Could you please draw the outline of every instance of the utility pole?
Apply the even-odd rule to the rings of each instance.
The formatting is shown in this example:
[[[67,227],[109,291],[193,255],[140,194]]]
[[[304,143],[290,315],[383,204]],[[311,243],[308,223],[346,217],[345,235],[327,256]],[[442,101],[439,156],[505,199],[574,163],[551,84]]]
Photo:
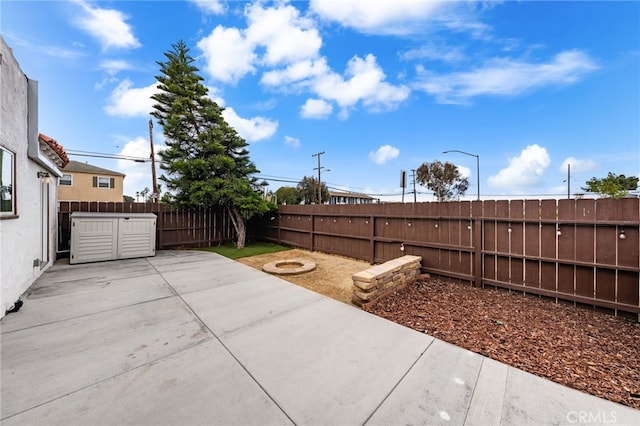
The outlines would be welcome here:
[[[318,167],[313,169],[318,171],[318,199],[317,203],[320,204],[322,203],[322,195],[321,174],[321,169],[324,167],[321,167],[321,155],[325,154],[324,150],[323,152],[319,152],[315,154],[312,154],[312,157],[317,157]]]
[[[150,149],[150,156],[152,172],[152,176],[153,196],[154,202],[158,203],[158,196],[159,196],[158,192],[156,173],[155,156],[154,152],[153,135],[153,123],[151,119],[149,119],[149,127]]]
[[[417,201],[416,184],[416,169],[411,169],[412,173],[413,187],[414,201],[414,205]]]

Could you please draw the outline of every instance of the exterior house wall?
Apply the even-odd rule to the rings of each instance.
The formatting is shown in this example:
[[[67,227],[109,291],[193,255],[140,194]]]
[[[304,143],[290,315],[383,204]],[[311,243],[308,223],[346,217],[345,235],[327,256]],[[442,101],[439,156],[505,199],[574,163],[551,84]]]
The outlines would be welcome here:
[[[61,201],[83,201],[92,202],[96,201],[111,202],[123,202],[123,185],[124,177],[120,175],[112,175],[96,173],[82,173],[63,170],[63,173],[72,175],[72,186],[58,185],[58,199]],[[101,176],[114,178],[114,188],[101,188],[93,187],[93,176]]]
[[[35,133],[37,139],[37,130],[29,127],[37,124],[37,103],[29,102],[29,91],[34,89],[34,81],[30,81],[21,69],[4,39],[0,37],[0,144],[15,154],[14,195],[16,202],[16,211],[14,216],[3,216],[0,220],[0,319],[5,313],[27,289],[55,260],[56,210],[57,203],[55,190],[59,171],[53,167],[45,167],[28,156],[29,135]],[[37,172],[47,172],[50,176],[50,184],[45,184]],[[48,216],[48,229],[42,229],[42,214],[44,210]],[[48,202],[43,208],[42,201],[48,198]]]
[[[341,204],[370,204],[377,200],[369,196],[361,194],[350,193],[336,192],[329,192],[330,198],[328,204],[332,205]]]

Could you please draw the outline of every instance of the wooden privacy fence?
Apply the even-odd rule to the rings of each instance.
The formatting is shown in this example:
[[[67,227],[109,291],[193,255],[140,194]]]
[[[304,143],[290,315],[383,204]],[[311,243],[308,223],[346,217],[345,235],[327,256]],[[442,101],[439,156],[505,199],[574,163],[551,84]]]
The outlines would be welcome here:
[[[296,247],[342,255],[375,263],[380,263],[405,254],[421,256],[424,272],[468,281],[477,286],[489,285],[614,310],[615,314],[640,315],[640,199],[519,200],[402,204],[341,205],[305,205],[281,206],[276,214],[267,217],[262,229],[263,239]]]
[[[158,203],[102,202],[70,202],[60,201],[58,212],[58,252],[62,253],[70,251],[70,237],[71,233],[70,216],[72,212],[114,212],[137,213],[153,213],[157,215],[156,238],[156,249],[163,249],[179,247],[205,247],[228,242],[233,240],[235,236],[235,231],[226,210],[222,209],[198,207],[194,208],[173,208],[166,204]]]

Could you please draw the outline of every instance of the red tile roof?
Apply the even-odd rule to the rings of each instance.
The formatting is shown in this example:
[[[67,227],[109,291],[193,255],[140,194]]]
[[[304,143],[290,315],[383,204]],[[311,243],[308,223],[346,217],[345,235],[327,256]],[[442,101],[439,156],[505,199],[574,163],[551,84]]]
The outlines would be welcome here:
[[[57,154],[60,159],[62,163],[60,168],[64,168],[69,161],[69,159],[62,145],[60,145],[57,141],[52,138],[48,136],[43,134],[39,134],[39,139],[44,142]]]

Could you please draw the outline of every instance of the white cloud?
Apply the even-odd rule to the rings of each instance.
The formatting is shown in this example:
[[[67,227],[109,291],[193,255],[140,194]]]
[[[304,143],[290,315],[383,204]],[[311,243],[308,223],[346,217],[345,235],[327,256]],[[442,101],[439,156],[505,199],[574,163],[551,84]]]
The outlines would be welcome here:
[[[301,144],[301,141],[297,138],[292,137],[288,136],[285,136],[285,144],[294,148],[299,148]]]
[[[100,68],[101,68],[110,75],[114,75],[121,71],[126,70],[132,69],[132,66],[127,62],[123,60],[104,60],[100,62]]]
[[[327,60],[319,55],[322,39],[313,20],[300,15],[299,10],[285,1],[272,7],[264,7],[264,3],[257,2],[245,8],[246,29],[217,26],[210,35],[200,40],[197,45],[202,50],[206,63],[205,70],[213,78],[226,83],[235,84],[247,74],[258,72],[258,67],[262,67],[261,84],[285,93],[311,93],[319,98],[307,102],[301,109],[301,116],[309,118],[325,117],[332,113],[331,102],[336,102],[340,107],[340,117],[347,118],[350,109],[361,103],[370,111],[390,110],[396,107],[410,95],[410,88],[404,85],[394,85],[386,81],[386,75],[377,62],[376,57],[370,54],[364,57],[354,56],[348,63],[344,74],[334,72],[327,64]]]
[[[371,110],[393,109],[408,97],[410,92],[409,88],[403,85],[394,86],[384,81],[386,77],[383,71],[377,63],[375,56],[369,54],[363,59],[355,55],[349,62],[345,73],[346,79],[336,73],[331,72],[316,78],[313,83],[313,91],[323,98],[329,100],[333,100],[344,108],[353,107],[360,101]]]
[[[68,49],[68,48],[44,43],[38,40],[34,41],[30,41],[16,35],[16,34],[3,32],[2,36],[13,46],[20,46],[36,52],[41,55],[46,55],[56,59],[73,59],[86,56],[86,53],[80,50],[85,46],[77,43],[73,43],[72,46],[77,49]]]
[[[226,10],[225,3],[220,0],[190,0],[190,2],[196,5],[203,13],[208,14],[218,15],[223,14]]]
[[[332,113],[333,109],[332,105],[328,102],[324,100],[320,99],[308,99],[305,103],[301,108],[300,116],[303,118],[319,119],[328,117]]]
[[[551,162],[549,155],[546,148],[533,144],[523,149],[518,157],[511,158],[507,167],[501,170],[495,175],[489,177],[488,181],[491,186],[515,191],[538,185],[541,177]]]
[[[157,92],[156,82],[146,87],[138,88],[132,87],[133,83],[128,79],[122,81],[112,92],[107,104],[104,109],[107,114],[115,116],[126,117],[148,117],[153,108],[154,101],[150,97]],[[239,135],[249,142],[254,142],[271,137],[276,131],[278,127],[278,122],[262,117],[255,117],[248,119],[239,116],[232,107],[226,107],[222,113],[223,118],[237,131]],[[214,88],[210,88],[210,96],[219,106],[224,107],[225,103],[224,99],[217,96],[217,92]]]
[[[405,0],[384,1],[348,0],[311,0],[310,9],[316,14],[324,19],[337,22],[344,26],[350,27],[365,33],[380,34],[405,34],[414,30],[416,25],[431,18],[444,6],[452,3],[447,1],[427,1]]]
[[[470,178],[471,176],[471,169],[468,168],[464,166],[458,165],[456,165],[457,168],[460,174],[463,178]]]
[[[106,75],[101,81],[96,83],[95,86],[96,90],[102,90],[105,85],[113,83],[119,83],[120,81],[116,76],[120,71],[127,70],[132,68],[130,64],[123,60],[102,60],[99,67],[105,71]]]
[[[369,153],[369,157],[377,164],[382,165],[399,156],[400,150],[390,145],[383,145],[376,150]]]
[[[472,97],[486,95],[516,96],[549,85],[569,84],[577,82],[583,75],[598,68],[594,61],[585,53],[578,50],[569,50],[558,54],[548,63],[529,63],[506,58],[495,58],[487,62],[483,67],[467,72],[459,72],[446,75],[436,75],[418,68],[419,80],[415,87],[434,96],[440,103],[467,103]]]
[[[374,55],[369,54],[364,59],[356,55],[350,59],[343,75],[335,72],[330,69],[325,58],[306,60],[291,64],[283,69],[268,71],[263,76],[262,83],[274,87],[282,87],[282,91],[308,91],[322,99],[309,99],[301,109],[301,116],[307,118],[322,118],[328,116],[332,109],[329,101],[334,101],[342,108],[341,115],[346,118],[349,109],[354,107],[360,102],[371,111],[377,111],[393,109],[408,97],[411,91],[406,85],[393,85],[387,82],[385,74]]]
[[[129,18],[120,11],[113,9],[105,9],[97,7],[93,7],[84,1],[75,2],[84,10],[76,20],[76,24],[98,40],[104,49],[112,47],[119,48],[136,48],[142,46],[134,35],[131,26],[125,21]]]
[[[560,168],[560,172],[566,172],[568,169],[568,165],[570,165],[570,169],[572,173],[592,172],[598,169],[597,163],[592,160],[588,159],[577,159],[573,157],[567,157],[563,162]]]
[[[201,49],[206,60],[205,71],[213,78],[226,83],[235,83],[247,74],[255,72],[255,68],[253,64],[256,58],[254,51],[254,45],[246,39],[242,33],[236,28],[225,28],[221,26],[216,26],[209,36],[203,38],[197,43],[197,47]]]
[[[447,20],[444,24],[445,27],[454,32],[465,32],[470,34],[473,38],[478,39],[486,39],[484,40],[491,38],[487,35],[491,29],[488,25],[472,20],[468,20],[463,17],[454,18]]]
[[[461,47],[457,46],[443,45],[428,44],[415,49],[411,49],[399,55],[400,59],[405,60],[416,60],[420,59],[435,60],[447,63],[457,63],[467,59]]]
[[[157,92],[156,83],[140,88],[136,88],[132,87],[133,83],[129,80],[125,79],[113,90],[107,104],[104,109],[107,114],[115,116],[127,117],[148,116],[152,110],[154,102],[150,97]]]
[[[222,113],[224,118],[238,133],[238,134],[248,142],[256,142],[265,139],[267,139],[274,135],[278,127],[278,122],[262,117],[255,117],[248,119],[238,116],[234,109],[228,106]]]
[[[287,88],[292,84],[297,87],[301,88],[311,86],[311,78],[319,77],[331,72],[328,66],[325,58],[318,58],[314,59],[303,60],[289,65],[283,69],[271,70],[264,73],[261,82],[266,85],[275,87],[280,86]]]
[[[151,191],[153,188],[151,162],[139,163],[128,160],[118,160],[118,170],[125,174],[123,194],[135,197],[135,193],[143,190],[148,187]],[[147,159],[150,158],[150,144],[148,139],[144,137],[136,137],[135,139],[127,141],[119,154],[128,157],[143,158]],[[167,148],[163,145],[154,143],[154,149],[157,161],[159,158],[157,153]],[[159,161],[156,162],[156,176],[160,177]]]
[[[256,3],[247,8],[246,14],[248,25],[246,32],[246,38],[255,45],[265,47],[266,51],[260,62],[269,65],[274,65],[295,62],[305,59],[317,57],[322,44],[322,40],[312,20],[299,16],[299,10],[291,5],[282,4],[276,7],[264,8],[261,3]]]
[[[243,30],[236,28],[216,27],[210,35],[200,40],[196,46],[201,49],[206,60],[205,70],[214,78],[225,83],[235,83],[247,74],[256,72],[256,65],[278,66],[295,63],[317,57],[322,44],[322,40],[312,20],[300,16],[299,10],[291,5],[285,4],[265,8],[262,3],[255,3],[246,7],[247,28]],[[264,48],[264,54],[260,57],[256,52],[260,48]]]
[[[346,118],[349,109],[356,106],[360,102],[371,111],[376,111],[394,109],[410,95],[410,89],[404,85],[393,85],[387,82],[385,73],[378,64],[375,55],[368,54],[364,59],[356,55],[348,62],[344,76],[331,70],[328,66],[325,58],[319,58],[312,60],[307,60],[292,64],[281,70],[268,71],[263,76],[262,83],[274,87],[282,87],[282,91],[307,91],[317,95],[321,99],[308,100],[302,108],[301,115],[306,118],[320,118],[330,114],[328,101],[334,101],[342,108],[341,115]],[[313,115],[322,112],[319,117]]]
[[[225,106],[225,101],[221,96],[221,91],[219,88],[212,86],[206,86],[208,93],[208,97],[212,100],[219,106],[224,108]]]

